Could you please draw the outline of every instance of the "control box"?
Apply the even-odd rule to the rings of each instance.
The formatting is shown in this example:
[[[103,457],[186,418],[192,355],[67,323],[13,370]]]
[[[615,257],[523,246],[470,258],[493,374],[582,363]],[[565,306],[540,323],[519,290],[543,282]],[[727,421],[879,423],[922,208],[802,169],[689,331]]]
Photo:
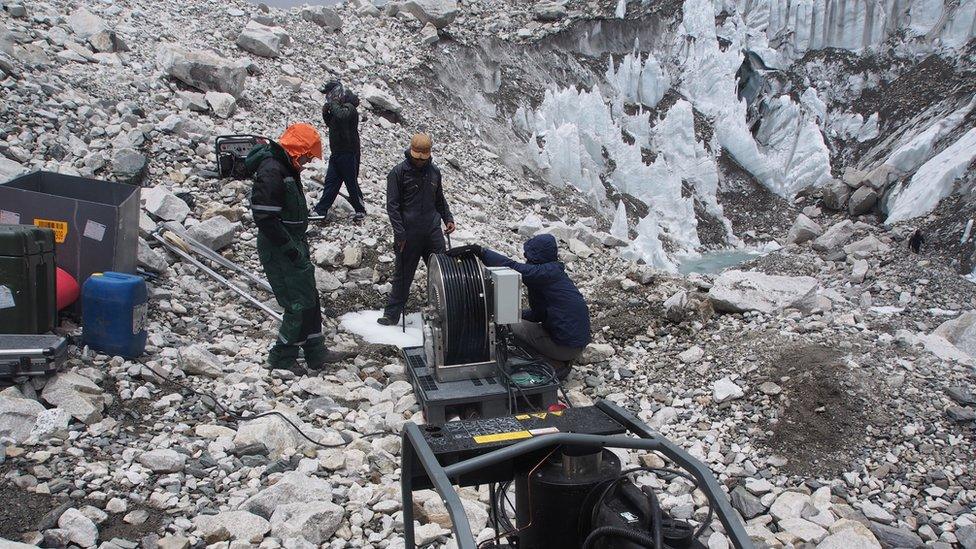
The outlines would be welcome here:
[[[487,267],[493,283],[494,291],[494,313],[495,323],[503,325],[518,324],[521,320],[521,274],[514,270],[506,267]]]

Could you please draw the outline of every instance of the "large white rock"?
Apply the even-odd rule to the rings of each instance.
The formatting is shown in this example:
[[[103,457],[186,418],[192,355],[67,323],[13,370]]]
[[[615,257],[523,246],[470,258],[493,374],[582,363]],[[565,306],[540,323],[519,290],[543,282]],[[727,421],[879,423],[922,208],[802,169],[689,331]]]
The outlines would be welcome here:
[[[778,525],[782,530],[803,541],[809,543],[816,543],[827,536],[828,531],[816,524],[799,517],[789,517],[778,522]]]
[[[248,499],[241,505],[241,509],[269,519],[278,507],[286,504],[316,502],[322,502],[331,503],[333,488],[328,481],[296,471],[292,471],[282,476],[277,483],[259,492]]]
[[[226,119],[233,115],[236,109],[237,103],[236,99],[232,94],[215,91],[208,91],[205,95],[205,100],[212,110],[218,117]]]
[[[76,418],[89,425],[101,421],[104,404],[104,397],[103,392],[92,380],[73,372],[62,372],[47,381],[41,393],[42,398],[48,403],[63,409]]]
[[[256,55],[272,58],[279,57],[281,53],[281,48],[289,43],[290,39],[286,31],[278,27],[266,26],[251,19],[247,24],[237,39],[236,44],[241,48]]]
[[[295,502],[277,506],[272,515],[270,520],[272,536],[284,539],[299,537],[317,545],[329,541],[341,524],[345,514],[344,508],[328,501],[315,501],[311,502]]]
[[[270,523],[265,519],[246,511],[237,510],[222,512],[216,515],[199,515],[192,520],[198,534],[209,543],[231,540],[240,540],[255,544],[259,544],[270,530]]]
[[[734,400],[743,397],[745,392],[728,377],[724,377],[713,383],[713,401],[719,404],[730,400]]]
[[[377,87],[371,84],[367,84],[362,89],[360,97],[375,107],[398,114],[402,111],[402,106],[397,99],[388,92]]]
[[[854,223],[850,220],[843,220],[833,225],[822,235],[815,240],[812,245],[814,249],[823,252],[831,252],[839,249],[847,243],[854,234]]]
[[[293,450],[302,445],[308,443],[288,422],[277,416],[268,416],[241,423],[234,441],[235,446],[241,446],[254,443],[264,444],[268,449],[272,457],[279,458],[286,450]],[[343,442],[342,436],[333,431],[326,433],[307,424],[290,409],[280,404],[275,410],[284,415],[308,436],[323,443],[334,444]]]
[[[157,48],[156,61],[162,71],[188,85],[202,91],[216,91],[228,93],[238,98],[242,95],[247,74],[247,64],[234,60],[229,60],[212,52],[200,50],[188,50],[174,44],[162,44]]]
[[[787,491],[779,495],[770,507],[770,514],[778,521],[793,517],[800,517],[804,508],[810,501],[810,496],[799,492]]]
[[[0,155],[0,182],[5,182],[29,171],[29,167],[24,166],[17,162]]]
[[[179,364],[181,369],[186,373],[196,375],[201,375],[213,378],[221,377],[222,371],[222,365],[219,359],[202,344],[195,344],[180,348],[179,353]]]
[[[303,6],[301,12],[301,16],[304,20],[312,22],[328,31],[336,31],[342,29],[342,19],[333,8],[322,6]]]
[[[169,263],[165,256],[153,250],[141,236],[138,240],[137,257],[137,261],[140,266],[150,271],[162,273],[169,267]]]
[[[769,313],[789,307],[795,303],[808,299],[815,293],[818,287],[817,280],[808,276],[795,277],[772,275],[749,271],[730,270],[724,272],[716,278],[713,286],[709,291],[709,298],[717,311],[734,312],[742,312],[751,310]]]
[[[445,27],[454,21],[458,13],[458,5],[456,0],[408,0],[400,6],[400,10],[411,14],[424,24],[430,23],[439,29]]]
[[[68,428],[72,417],[69,412],[61,408],[46,409],[38,415],[36,422],[31,432],[31,436],[36,439],[41,441],[53,438],[62,439],[67,439],[68,435]]]
[[[141,200],[143,208],[149,213],[157,217],[166,221],[176,221],[182,223],[191,211],[189,205],[174,194],[164,186],[159,185],[143,190],[141,194]]]
[[[156,449],[141,454],[137,459],[140,464],[149,469],[155,473],[174,473],[183,470],[185,464],[186,456],[171,449]]]
[[[69,508],[58,518],[58,527],[67,532],[69,540],[73,543],[81,547],[91,547],[96,544],[98,537],[98,530],[94,522],[75,508]]]
[[[956,318],[945,322],[936,329],[933,334],[944,338],[962,352],[976,358],[976,311],[969,311]]]
[[[123,42],[104,20],[84,8],[75,9],[68,17],[67,20],[69,27],[78,38],[89,43],[95,51],[107,53],[125,50]]]
[[[40,403],[31,399],[8,396],[0,396],[0,437],[6,437],[11,439],[16,443],[21,443],[29,437],[37,422],[39,416],[45,411],[45,407]]]
[[[798,244],[811,240],[820,236],[823,232],[822,227],[801,212],[798,216],[790,230],[787,237],[787,242]]]
[[[192,227],[186,231],[188,235],[208,248],[215,251],[223,249],[233,243],[237,233],[241,227],[241,223],[237,222],[231,222],[227,218],[220,215],[215,215]]]
[[[817,545],[817,549],[881,549],[882,546],[872,534],[852,529],[846,529],[834,534],[832,534],[823,539],[821,543]]]

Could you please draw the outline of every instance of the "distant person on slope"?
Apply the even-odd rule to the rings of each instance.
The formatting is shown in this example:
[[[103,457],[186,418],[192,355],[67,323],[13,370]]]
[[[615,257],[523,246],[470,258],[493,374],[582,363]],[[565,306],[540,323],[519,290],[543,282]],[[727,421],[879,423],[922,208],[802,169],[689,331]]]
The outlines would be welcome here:
[[[489,249],[476,245],[463,246],[448,251],[447,255],[455,257],[471,253],[478,255],[486,265],[508,267],[520,273],[528,295],[529,309],[523,310],[521,323],[512,326],[512,331],[517,340],[544,357],[555,368],[558,378],[565,379],[569,372],[568,363],[578,358],[591,340],[591,328],[588,308],[581,293],[566,273],[563,265],[558,259],[556,238],[549,234],[542,234],[529,239],[523,246],[526,263],[520,263]]]
[[[392,325],[397,323],[405,307],[416,270],[421,259],[426,263],[429,255],[433,253],[443,253],[445,249],[444,235],[452,233],[455,229],[454,220],[444,195],[440,170],[431,161],[432,139],[426,134],[415,134],[412,139],[403,161],[390,171],[387,181],[387,210],[394,235],[395,267],[391,293],[383,315],[377,322],[383,325]],[[440,226],[442,222],[446,228],[442,232]]]
[[[316,220],[327,220],[328,212],[338,195],[343,182],[349,194],[348,198],[355,211],[353,219],[357,223],[361,222],[366,215],[362,192],[358,182],[361,157],[361,147],[359,131],[359,114],[357,108],[360,102],[358,97],[336,80],[325,83],[320,90],[326,97],[321,113],[329,131],[328,137],[330,153],[323,191],[319,201],[313,211]]]
[[[310,262],[306,232],[308,225],[308,210],[300,175],[304,166],[314,158],[322,158],[322,144],[317,129],[307,124],[299,123],[288,127],[278,141],[254,147],[244,161],[249,174],[253,174],[254,183],[251,195],[251,210],[258,229],[257,248],[259,257],[275,296],[284,311],[278,337],[269,353],[268,364],[271,369],[287,369],[301,376],[305,371],[297,362],[300,349],[304,352],[306,364],[311,369],[321,369],[327,364],[339,362],[353,355],[327,350],[324,343],[319,295],[315,285],[314,268]]]

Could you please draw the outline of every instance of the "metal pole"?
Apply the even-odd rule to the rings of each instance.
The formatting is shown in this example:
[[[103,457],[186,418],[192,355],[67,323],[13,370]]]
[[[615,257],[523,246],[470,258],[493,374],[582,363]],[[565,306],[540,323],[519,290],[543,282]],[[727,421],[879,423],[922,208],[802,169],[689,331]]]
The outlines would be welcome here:
[[[222,266],[230,269],[241,274],[268,292],[274,292],[267,280],[258,276],[241,266],[233,262],[216,252],[208,248],[198,241],[188,236],[180,236],[190,247],[194,251],[208,259]]]
[[[169,250],[198,267],[212,278],[223,284],[236,293],[241,296],[279,322],[282,322],[282,315],[278,313],[257,299],[252,296],[245,290],[234,284],[224,277],[215,271],[211,269],[195,258],[166,240],[156,232],[151,235]]]

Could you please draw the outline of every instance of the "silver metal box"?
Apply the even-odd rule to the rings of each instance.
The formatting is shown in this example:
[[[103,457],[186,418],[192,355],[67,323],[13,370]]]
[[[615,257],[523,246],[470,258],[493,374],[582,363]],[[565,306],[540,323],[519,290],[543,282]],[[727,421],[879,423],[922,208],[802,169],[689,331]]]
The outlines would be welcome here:
[[[521,274],[514,270],[506,267],[487,267],[494,285],[494,311],[495,323],[505,325],[516,324],[521,321]]]

